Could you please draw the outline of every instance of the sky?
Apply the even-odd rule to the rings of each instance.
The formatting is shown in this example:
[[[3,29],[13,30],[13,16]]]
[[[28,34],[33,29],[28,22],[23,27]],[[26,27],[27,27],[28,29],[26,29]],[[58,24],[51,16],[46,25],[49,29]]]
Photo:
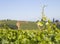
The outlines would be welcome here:
[[[44,12],[45,10],[45,15],[52,20],[53,18],[58,19],[60,19],[60,0],[0,0],[0,20],[5,19],[17,20],[21,20],[34,21],[42,19],[41,18],[42,6],[45,5],[46,5],[45,9]]]

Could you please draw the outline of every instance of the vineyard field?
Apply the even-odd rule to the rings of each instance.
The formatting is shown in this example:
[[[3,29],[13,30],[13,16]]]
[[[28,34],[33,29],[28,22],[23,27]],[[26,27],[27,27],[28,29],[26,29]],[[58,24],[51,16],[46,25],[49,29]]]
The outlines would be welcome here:
[[[46,29],[44,30],[37,30],[39,29],[35,30],[19,30],[5,29],[0,29],[0,44],[60,44],[60,30],[59,29],[51,30]]]

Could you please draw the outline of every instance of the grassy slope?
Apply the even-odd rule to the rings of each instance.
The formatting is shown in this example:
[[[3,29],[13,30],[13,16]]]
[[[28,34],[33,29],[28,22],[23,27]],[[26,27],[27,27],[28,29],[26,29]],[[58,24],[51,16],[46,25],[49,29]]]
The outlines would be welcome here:
[[[20,29],[38,29],[36,23],[31,21],[21,21],[21,25]],[[16,22],[18,21],[14,20],[0,20],[0,24],[1,24],[5,23],[3,24],[15,25],[16,27]]]

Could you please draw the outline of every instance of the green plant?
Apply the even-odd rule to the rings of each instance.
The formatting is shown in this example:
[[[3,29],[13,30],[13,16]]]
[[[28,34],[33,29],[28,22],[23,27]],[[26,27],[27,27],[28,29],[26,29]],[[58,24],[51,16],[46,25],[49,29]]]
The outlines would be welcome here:
[[[60,42],[60,35],[59,37],[60,33],[60,30],[59,29],[51,30],[45,30],[47,29],[43,30],[14,30],[8,29],[10,30],[4,29],[0,29],[0,44],[59,44]]]

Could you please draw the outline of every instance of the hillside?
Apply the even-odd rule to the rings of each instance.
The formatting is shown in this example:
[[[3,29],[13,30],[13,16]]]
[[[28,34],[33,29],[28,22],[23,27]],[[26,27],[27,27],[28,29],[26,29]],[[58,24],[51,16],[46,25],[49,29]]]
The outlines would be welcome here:
[[[17,29],[16,22],[18,21],[14,20],[0,20],[0,29],[2,27],[3,29],[4,25],[8,27],[13,29]],[[36,23],[37,22],[29,21],[19,21],[21,22],[21,26],[20,29],[38,29]]]

